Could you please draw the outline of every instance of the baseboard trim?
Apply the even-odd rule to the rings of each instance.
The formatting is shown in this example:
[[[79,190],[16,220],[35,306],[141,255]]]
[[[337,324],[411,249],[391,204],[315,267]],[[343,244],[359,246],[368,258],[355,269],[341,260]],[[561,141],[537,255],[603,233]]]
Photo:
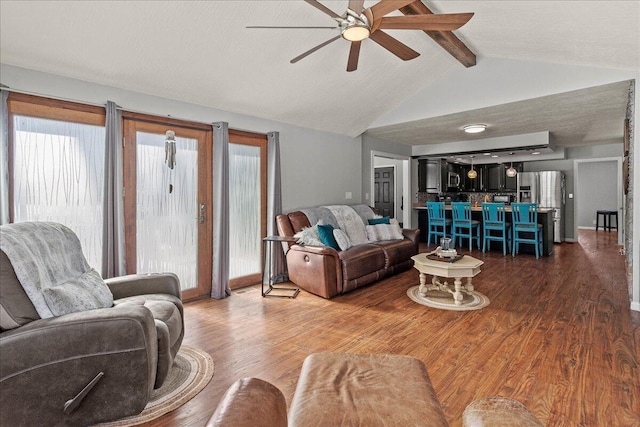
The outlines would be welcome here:
[[[630,309],[634,311],[639,311],[640,313],[640,302],[633,302],[632,300],[630,307]]]

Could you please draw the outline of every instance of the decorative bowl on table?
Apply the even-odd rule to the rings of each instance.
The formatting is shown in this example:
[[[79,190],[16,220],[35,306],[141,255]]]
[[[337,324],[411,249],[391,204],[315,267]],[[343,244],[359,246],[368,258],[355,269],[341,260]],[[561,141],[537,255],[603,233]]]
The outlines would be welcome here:
[[[457,252],[455,249],[443,250],[442,249],[436,252],[436,253],[439,257],[446,258],[452,258],[457,256]]]

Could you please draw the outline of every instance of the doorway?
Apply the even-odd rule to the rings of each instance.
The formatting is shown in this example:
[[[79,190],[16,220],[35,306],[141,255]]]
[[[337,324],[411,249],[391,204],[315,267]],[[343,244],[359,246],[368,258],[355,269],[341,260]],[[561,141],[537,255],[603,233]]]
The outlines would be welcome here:
[[[394,195],[395,183],[395,166],[389,167],[376,167],[374,173],[374,206],[376,210],[380,215],[395,218],[395,199]]]
[[[574,169],[575,173],[574,182],[575,195],[574,226],[574,234],[577,238],[579,229],[590,229],[595,230],[596,224],[596,210],[609,210],[618,211],[617,238],[619,246],[624,243],[624,202],[622,182],[622,158],[602,158],[600,159],[582,159],[574,161]],[[602,217],[599,224],[602,226]]]
[[[394,172],[393,176],[394,178],[392,187],[393,191],[392,195],[388,191],[388,194],[393,202],[393,212],[392,216],[397,219],[402,227],[409,227],[411,223],[410,187],[410,157],[396,154],[375,151],[371,151],[370,178],[369,182],[371,194],[371,200],[369,200],[368,193],[366,193],[365,199],[369,201],[370,206],[378,208],[377,202],[384,198],[382,194],[378,197],[375,182],[375,173],[378,168],[393,168]]]

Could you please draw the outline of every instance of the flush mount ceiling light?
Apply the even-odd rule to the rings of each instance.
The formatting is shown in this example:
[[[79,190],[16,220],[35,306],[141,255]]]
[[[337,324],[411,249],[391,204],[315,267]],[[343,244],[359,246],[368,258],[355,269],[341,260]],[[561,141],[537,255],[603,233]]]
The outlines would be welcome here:
[[[477,173],[473,167],[473,157],[475,156],[470,156],[471,160],[471,168],[468,172],[467,174],[468,178],[473,179],[474,179],[477,177]]]
[[[463,126],[463,130],[467,133],[475,134],[476,133],[480,133],[485,131],[487,127],[487,125],[483,124],[474,124],[470,125]]]

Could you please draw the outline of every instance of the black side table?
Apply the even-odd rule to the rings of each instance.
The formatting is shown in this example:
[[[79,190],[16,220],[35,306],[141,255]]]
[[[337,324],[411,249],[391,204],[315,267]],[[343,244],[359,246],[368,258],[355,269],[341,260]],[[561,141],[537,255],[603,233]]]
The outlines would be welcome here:
[[[262,291],[262,297],[269,297],[294,298],[299,294],[299,288],[295,287],[279,287],[275,286],[279,278],[286,282],[288,279],[288,273],[285,252],[284,265],[284,271],[281,277],[275,276],[272,270],[272,260],[274,251],[274,247],[280,245],[284,242],[295,243],[296,239],[292,237],[274,236],[267,236],[262,239],[263,243],[263,257],[262,261],[263,269],[261,281]],[[264,281],[265,272],[268,272],[268,286],[265,290],[265,279]],[[273,290],[277,292],[272,293]],[[267,261],[269,265],[266,265]]]

